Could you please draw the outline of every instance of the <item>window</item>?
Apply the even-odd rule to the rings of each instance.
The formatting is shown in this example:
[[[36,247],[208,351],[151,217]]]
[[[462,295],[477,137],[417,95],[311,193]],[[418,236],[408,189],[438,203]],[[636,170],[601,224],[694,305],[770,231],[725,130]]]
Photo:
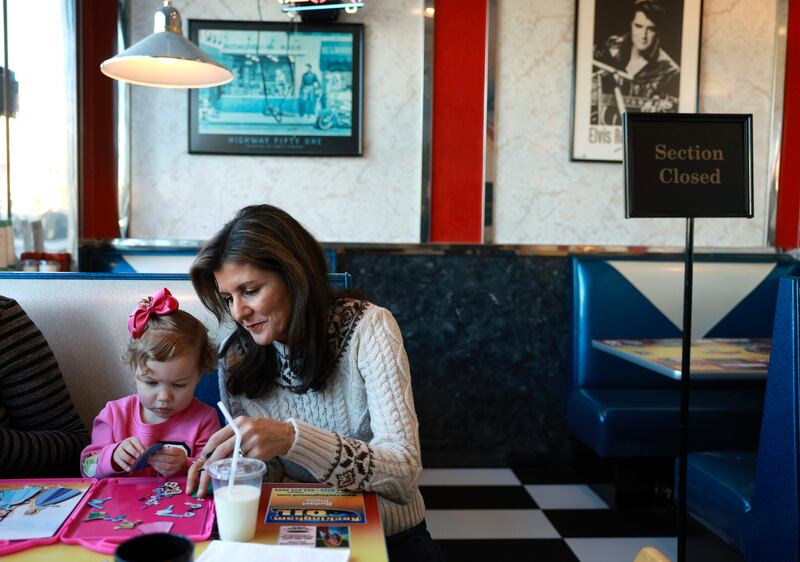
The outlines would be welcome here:
[[[0,91],[16,91],[16,112],[12,105],[2,119],[0,134],[0,191],[6,194],[0,205],[3,217],[10,217],[14,224],[17,258],[23,251],[69,252],[75,257],[77,246],[77,140],[75,0],[48,0],[43,3],[26,0],[4,0],[7,17],[2,26],[8,38],[6,54],[4,43],[0,43],[0,66],[9,68],[10,72],[4,73]]]

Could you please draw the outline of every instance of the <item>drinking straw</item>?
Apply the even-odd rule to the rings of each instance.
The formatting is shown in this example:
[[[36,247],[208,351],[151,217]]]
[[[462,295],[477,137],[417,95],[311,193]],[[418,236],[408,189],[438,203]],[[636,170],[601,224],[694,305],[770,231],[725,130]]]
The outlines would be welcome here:
[[[235,437],[234,451],[230,468],[228,488],[230,494],[234,493],[232,490],[234,483],[238,460],[240,455],[241,435],[240,430],[225,406],[221,400],[217,404],[234,433]]]

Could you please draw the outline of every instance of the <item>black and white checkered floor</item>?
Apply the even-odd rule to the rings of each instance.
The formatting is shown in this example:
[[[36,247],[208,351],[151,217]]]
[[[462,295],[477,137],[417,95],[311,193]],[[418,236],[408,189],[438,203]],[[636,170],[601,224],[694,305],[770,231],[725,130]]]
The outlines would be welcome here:
[[[552,562],[630,562],[643,546],[655,546],[672,560],[678,560],[674,510],[612,510],[602,497],[611,486],[575,482],[568,471],[527,469],[424,469],[420,487],[426,503],[428,528],[449,562],[480,560],[524,560]],[[693,522],[687,547],[687,559],[720,562],[742,561],[737,552]]]

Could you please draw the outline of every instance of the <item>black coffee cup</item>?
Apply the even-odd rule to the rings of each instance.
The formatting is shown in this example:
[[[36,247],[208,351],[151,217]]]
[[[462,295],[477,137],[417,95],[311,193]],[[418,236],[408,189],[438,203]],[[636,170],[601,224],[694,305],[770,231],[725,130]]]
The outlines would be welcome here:
[[[120,544],[115,553],[115,562],[193,562],[194,546],[193,542],[184,536],[165,533],[152,533],[132,538]]]

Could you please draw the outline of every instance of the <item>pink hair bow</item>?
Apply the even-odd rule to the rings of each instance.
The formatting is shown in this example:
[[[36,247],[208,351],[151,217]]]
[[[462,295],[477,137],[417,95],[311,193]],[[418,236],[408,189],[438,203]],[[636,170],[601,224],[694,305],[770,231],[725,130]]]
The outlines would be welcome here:
[[[128,328],[133,339],[138,339],[144,331],[152,314],[159,315],[164,315],[173,312],[179,308],[179,302],[173,297],[168,289],[163,288],[150,297],[147,305],[140,305],[130,314],[128,322]]]

